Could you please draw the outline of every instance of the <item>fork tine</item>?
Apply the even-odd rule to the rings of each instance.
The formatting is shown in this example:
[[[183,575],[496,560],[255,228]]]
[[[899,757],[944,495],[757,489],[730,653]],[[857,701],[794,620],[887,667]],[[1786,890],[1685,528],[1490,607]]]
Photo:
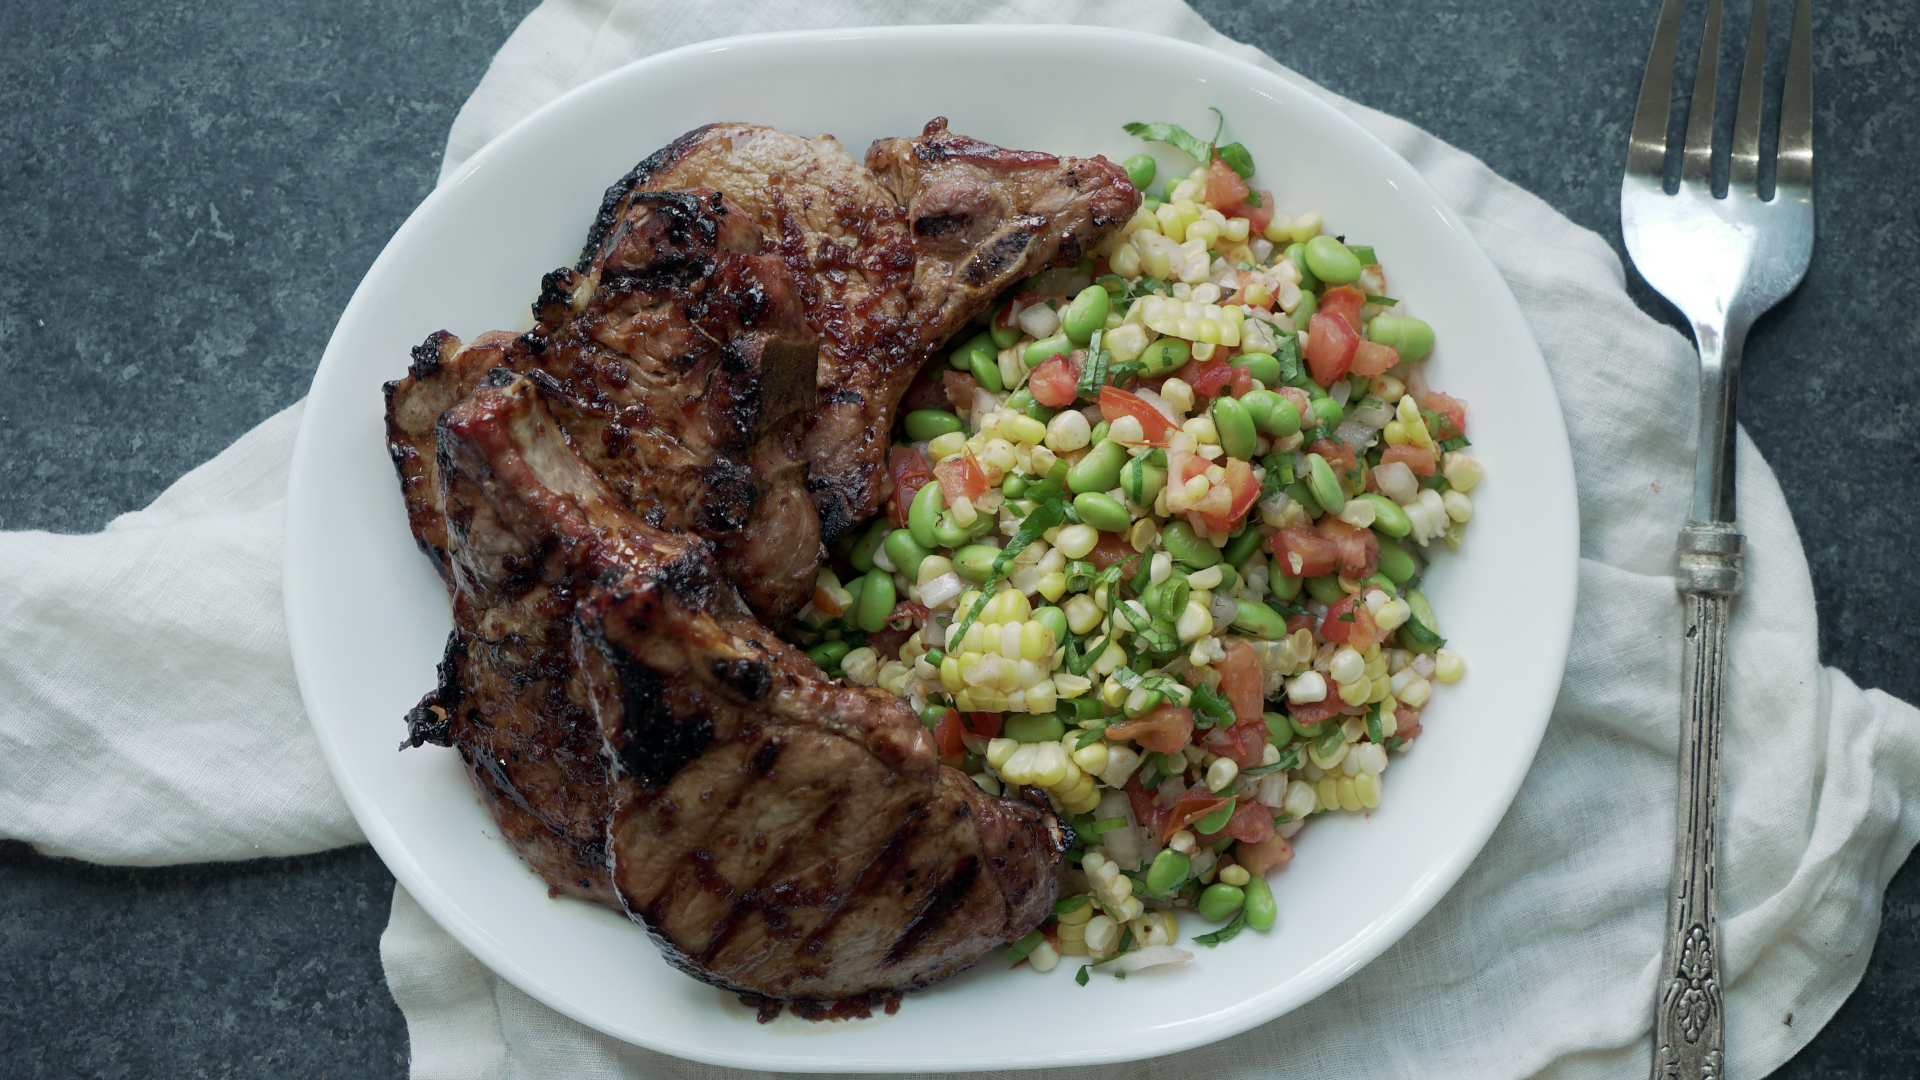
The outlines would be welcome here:
[[[1744,64],[1734,128],[1730,163],[1729,190],[1756,194],[1758,182],[1759,134],[1767,36],[1766,32],[1768,0],[1754,0],[1750,32]]]
[[[1660,178],[1664,173],[1667,144],[1667,134],[1671,113],[1671,92],[1682,0],[1664,0],[1657,24],[1635,112],[1626,171],[1630,174]]]
[[[1711,174],[1712,148],[1722,5],[1721,0],[1710,0],[1702,39],[1690,106],[1681,169],[1681,184],[1708,184]]]
[[[1811,0],[1799,0],[1794,19],[1780,118],[1776,187],[1810,187],[1812,179],[1813,141],[1813,99],[1811,79]]]

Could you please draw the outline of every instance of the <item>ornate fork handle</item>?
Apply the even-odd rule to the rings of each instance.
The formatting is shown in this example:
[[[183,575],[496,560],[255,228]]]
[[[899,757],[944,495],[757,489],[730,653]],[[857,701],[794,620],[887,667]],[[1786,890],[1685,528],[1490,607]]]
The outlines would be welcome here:
[[[1726,638],[1731,602],[1742,587],[1744,537],[1730,524],[1691,524],[1681,531],[1677,587],[1684,600],[1686,645],[1683,660],[1684,708],[1680,730],[1680,766],[1673,888],[1669,896],[1665,973],[1656,1013],[1654,1080],[1717,1078],[1723,1076],[1724,1021],[1717,915],[1717,848],[1722,696]]]

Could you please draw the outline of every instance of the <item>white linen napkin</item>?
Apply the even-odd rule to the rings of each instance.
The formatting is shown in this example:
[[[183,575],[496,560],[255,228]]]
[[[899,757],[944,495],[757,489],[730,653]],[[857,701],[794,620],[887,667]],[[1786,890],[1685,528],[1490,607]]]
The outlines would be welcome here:
[[[1638,1075],[1645,1067],[1672,839],[1679,673],[1679,611],[1668,573],[1689,493],[1696,363],[1685,339],[1637,311],[1608,245],[1459,152],[1404,123],[1310,87],[1405,155],[1463,216],[1513,288],[1550,365],[1573,442],[1583,527],[1580,609],[1563,689],[1534,767],[1508,816],[1460,883],[1406,938],[1344,984],[1290,1016],[1213,1046],[1150,1062],[1073,1071],[1097,1076],[1572,1077]],[[288,657],[279,597],[280,521],[297,404],[98,535],[0,533],[0,835],[96,862],[155,864],[307,852],[360,841],[303,716]],[[1791,519],[1770,470],[1742,435],[1740,513],[1751,556],[1731,640],[1721,876],[1730,1078],[1763,1076],[1810,1039],[1859,979],[1874,940],[1883,888],[1920,836],[1920,719],[1913,708],[1819,666],[1811,582]],[[453,126],[442,177],[514,122],[570,87],[651,52],[729,34],[816,27],[999,20],[1122,25],[1196,42],[1304,82],[1257,51],[1219,36],[1179,0],[970,4],[886,0],[684,6],[652,0],[549,0],[515,31]],[[712,1077],[747,1074],[690,1064],[615,1042],[547,1009],[483,968],[398,889],[382,952],[391,989],[409,1021],[414,1077]]]

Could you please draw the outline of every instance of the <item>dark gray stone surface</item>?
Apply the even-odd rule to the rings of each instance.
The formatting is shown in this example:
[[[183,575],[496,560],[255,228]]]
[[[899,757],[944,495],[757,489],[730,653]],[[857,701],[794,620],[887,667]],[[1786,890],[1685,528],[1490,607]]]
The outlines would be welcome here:
[[[302,393],[339,311],[386,239],[431,187],[447,125],[531,0],[143,4],[120,0],[41,6],[14,0],[0,8],[0,384],[0,528],[85,532],[147,502],[171,481]],[[405,1027],[381,980],[377,950],[392,880],[368,849],[248,864],[139,870],[89,868],[0,843],[0,1072],[10,1076],[403,1076]],[[1817,587],[1823,660],[1902,697],[1920,699],[1920,670],[1908,663],[1919,591],[1904,548],[1920,517],[1916,496],[1916,254],[1920,80],[1913,10],[1901,0],[1825,4],[1818,13],[1819,244],[1807,282],[1749,340],[1742,416],[1777,471],[1800,526]],[[1415,6],[1384,0],[1200,0],[1198,10],[1226,34],[1257,44],[1325,86],[1435,131],[1618,245],[1616,181],[1655,3],[1439,0]],[[1910,864],[1890,886],[1880,938],[1865,980],[1831,1025],[1777,1075],[1795,1078],[1886,1077],[1920,1070],[1920,873]],[[1673,314],[1634,277],[1635,297],[1662,318]]]

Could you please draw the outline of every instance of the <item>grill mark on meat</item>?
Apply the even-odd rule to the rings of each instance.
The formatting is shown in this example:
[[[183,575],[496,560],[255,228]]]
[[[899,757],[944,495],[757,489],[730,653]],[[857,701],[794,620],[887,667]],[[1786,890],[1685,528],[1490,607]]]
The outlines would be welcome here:
[[[701,716],[689,722],[676,718],[664,703],[662,675],[616,646],[608,646],[623,689],[624,746],[620,748],[618,761],[627,774],[654,788],[662,787],[684,766],[707,749],[714,742],[711,721]],[[643,627],[635,627],[643,634],[647,632]]]
[[[771,684],[772,674],[766,664],[746,659],[723,659],[713,661],[712,671],[716,680],[733,688],[749,701],[757,701],[765,695]]]
[[[977,857],[969,856],[948,879],[924,893],[925,900],[904,931],[884,952],[884,962],[889,965],[899,963],[958,911],[980,874],[980,863]]]
[[[1018,264],[1034,241],[1041,224],[1036,218],[1012,223],[1013,227],[976,252],[965,265],[961,278],[970,286],[980,287],[1007,273],[1008,269]]]

